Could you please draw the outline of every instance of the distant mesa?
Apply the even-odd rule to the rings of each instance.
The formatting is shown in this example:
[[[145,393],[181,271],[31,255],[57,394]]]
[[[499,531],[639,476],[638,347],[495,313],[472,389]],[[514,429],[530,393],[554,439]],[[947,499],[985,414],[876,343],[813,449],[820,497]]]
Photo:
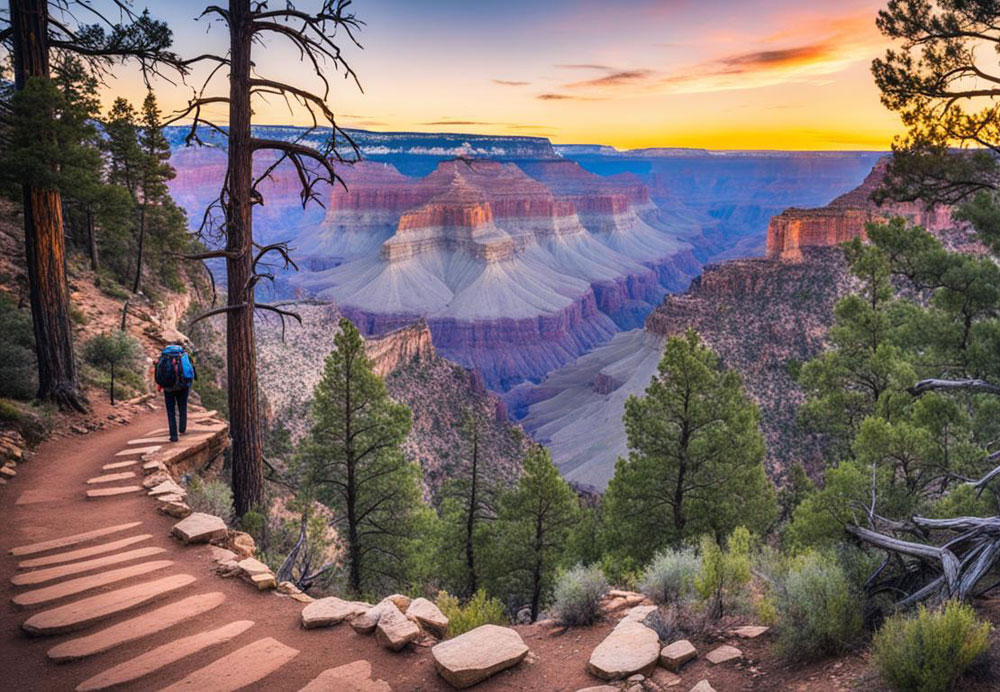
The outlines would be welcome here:
[[[893,217],[902,217],[935,233],[950,230],[955,226],[951,207],[937,206],[929,209],[921,202],[888,202],[880,207],[871,197],[883,182],[890,159],[884,157],[875,166],[860,186],[835,199],[828,206],[812,209],[789,209],[772,218],[768,227],[766,257],[795,261],[802,260],[804,248],[835,247],[856,237],[866,239],[866,224],[870,222],[884,222]]]

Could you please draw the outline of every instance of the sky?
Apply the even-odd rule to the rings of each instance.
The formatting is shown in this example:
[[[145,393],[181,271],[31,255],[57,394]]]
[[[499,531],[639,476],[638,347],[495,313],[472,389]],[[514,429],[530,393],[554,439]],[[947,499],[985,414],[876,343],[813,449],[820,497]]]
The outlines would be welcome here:
[[[556,143],[606,144],[622,148],[657,147],[700,147],[714,149],[887,149],[901,129],[897,115],[884,109],[870,73],[870,63],[890,45],[875,27],[875,17],[885,0],[753,0],[354,0],[353,11],[364,24],[358,36],[361,47],[345,44],[344,52],[364,91],[351,82],[336,78],[329,102],[343,126],[390,131],[425,131],[546,136]],[[226,43],[221,26],[197,17],[205,3],[192,0],[147,1],[153,15],[168,22],[174,30],[176,51],[193,56]],[[296,51],[276,40],[253,49],[260,74],[315,87]],[[275,100],[255,103],[255,123],[307,124],[307,114]],[[105,101],[119,94],[140,102],[144,86],[136,73],[128,71],[108,86]],[[197,81],[196,74],[189,85],[155,84],[166,110],[183,106]],[[305,9],[319,0],[299,0]]]

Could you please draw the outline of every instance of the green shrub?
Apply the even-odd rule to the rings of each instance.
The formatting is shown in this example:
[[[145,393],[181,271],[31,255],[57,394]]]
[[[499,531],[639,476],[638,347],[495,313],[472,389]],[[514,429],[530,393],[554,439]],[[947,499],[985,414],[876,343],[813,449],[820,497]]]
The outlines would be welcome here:
[[[36,391],[36,381],[33,327],[30,312],[25,309],[18,309],[16,302],[5,293],[0,292],[0,397],[24,400],[33,398]]]
[[[744,527],[737,527],[729,537],[724,551],[710,535],[703,536],[701,543],[701,568],[694,581],[695,588],[707,608],[707,613],[710,618],[721,618],[726,611],[742,600],[751,576],[751,559],[750,554],[752,539],[748,530]]]
[[[888,618],[874,638],[873,659],[882,676],[892,689],[902,692],[947,692],[964,672],[988,648],[991,625],[979,620],[970,606],[957,602],[947,602],[943,608],[932,610],[920,607],[916,615],[911,617],[899,614]]]
[[[570,626],[592,625],[600,616],[600,600],[608,589],[608,584],[599,566],[595,565],[588,567],[577,565],[560,576],[555,587],[552,611],[556,619],[563,624]]]
[[[860,640],[862,629],[862,598],[853,588],[843,569],[833,556],[812,552],[797,559],[780,581],[775,604],[779,651],[786,657],[796,659],[813,659],[841,653],[856,644]]]
[[[187,504],[196,512],[202,512],[223,518],[228,524],[231,520],[233,505],[233,499],[232,492],[228,484],[218,480],[206,481],[197,476],[192,476],[188,482]]]
[[[503,604],[499,599],[489,597],[484,590],[480,589],[469,601],[462,605],[457,598],[443,591],[439,592],[436,601],[437,606],[449,620],[448,636],[452,638],[485,624],[505,625],[509,624]]]
[[[643,573],[638,589],[656,603],[665,604],[687,601],[695,593],[694,582],[700,570],[700,561],[693,549],[667,550],[658,553]]]

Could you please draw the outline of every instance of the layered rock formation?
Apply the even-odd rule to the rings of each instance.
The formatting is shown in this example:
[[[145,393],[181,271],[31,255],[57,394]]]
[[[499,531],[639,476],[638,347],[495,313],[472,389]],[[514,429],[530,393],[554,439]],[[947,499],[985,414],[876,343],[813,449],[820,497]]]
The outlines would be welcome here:
[[[391,395],[412,408],[412,429],[404,447],[407,457],[421,464],[427,494],[433,498],[445,479],[455,476],[459,466],[465,462],[467,443],[461,436],[462,422],[469,412],[478,411],[487,425],[482,429],[481,453],[483,460],[499,478],[513,479],[517,477],[526,442],[520,431],[509,423],[504,402],[487,390],[477,373],[465,369],[439,356],[432,344],[430,332],[425,323],[418,323],[366,342],[366,349],[377,373],[384,377]],[[307,407],[314,388],[321,378],[324,360],[333,348],[339,313],[330,305],[298,304],[293,308],[303,316],[303,324],[290,323],[283,339],[279,327],[263,315],[257,329],[261,386],[276,420],[284,424],[297,436],[305,431],[309,421]]]
[[[789,209],[774,217],[768,227],[766,250],[768,257],[789,260],[802,259],[802,249],[812,247],[834,247],[855,237],[866,238],[866,224],[872,222],[883,223],[893,217],[902,217],[912,224],[919,225],[934,233],[940,234],[953,229],[952,208],[944,206],[927,207],[919,202],[888,202],[880,206],[870,198],[882,183],[889,160],[881,159],[860,186],[834,200],[825,207],[813,209]]]
[[[618,329],[636,325],[665,293],[657,272],[649,264],[666,264],[670,250],[682,256],[689,247],[639,221],[627,193],[605,196],[620,203],[617,211],[642,225],[645,236],[661,243],[654,253],[659,259],[645,265],[616,250],[582,225],[571,200],[556,198],[548,188],[511,163],[460,159],[444,162],[414,187],[401,183],[393,191],[393,199],[427,199],[425,204],[401,213],[393,235],[382,241],[377,254],[371,252],[374,233],[355,233],[356,224],[324,224],[321,232],[325,246],[341,248],[345,257],[361,246],[355,237],[366,236],[368,255],[358,249],[355,259],[326,270],[306,273],[292,279],[301,292],[334,301],[368,335],[378,335],[425,317],[441,354],[480,372],[490,387],[503,389],[524,380],[537,379],[610,338]],[[641,185],[635,185],[630,195],[642,201]],[[398,177],[382,169],[379,178],[398,181]],[[629,229],[618,229],[617,235],[626,236]],[[369,198],[359,190],[357,201]]]

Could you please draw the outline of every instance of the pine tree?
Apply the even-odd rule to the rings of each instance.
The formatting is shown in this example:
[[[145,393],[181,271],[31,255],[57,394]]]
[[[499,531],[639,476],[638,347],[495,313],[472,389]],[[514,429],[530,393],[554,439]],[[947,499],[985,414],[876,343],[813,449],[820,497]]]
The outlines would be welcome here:
[[[169,164],[170,152],[169,144],[164,136],[161,116],[155,96],[150,89],[143,102],[140,128],[139,129],[139,144],[142,154],[139,178],[139,189],[140,193],[136,265],[132,288],[133,293],[138,293],[140,288],[144,260],[147,231],[150,224],[151,208],[171,204],[166,183],[175,176],[175,171]],[[169,215],[158,214],[155,220],[160,222],[157,229],[162,237],[170,234],[171,227]]]
[[[403,457],[402,445],[410,429],[410,410],[390,399],[383,381],[374,373],[358,330],[346,318],[340,320],[340,331],[334,338],[335,348],[326,360],[322,379],[315,389],[312,410],[313,427],[299,448],[298,459],[305,472],[308,491],[333,511],[335,525],[345,545],[349,589],[355,594],[376,592],[389,585],[398,585],[406,580],[406,569],[410,562],[409,546],[411,530],[421,505],[418,468]]]
[[[481,555],[485,525],[497,516],[497,496],[501,488],[494,469],[484,462],[485,452],[483,448],[487,411],[473,410],[467,413],[462,425],[462,437],[467,447],[463,450],[468,462],[462,465],[461,475],[446,482],[441,489],[442,502],[441,506],[442,532],[439,561],[441,572],[448,582],[447,588],[458,595],[471,596],[479,589],[482,570]]]
[[[509,604],[519,607],[527,602],[532,622],[536,620],[543,604],[552,590],[567,538],[579,515],[579,503],[573,490],[561,476],[545,447],[535,446],[527,453],[523,462],[523,474],[517,486],[501,495],[499,515],[490,532],[488,580],[490,591],[514,599]]]
[[[775,494],[763,468],[764,448],[757,407],[745,394],[738,374],[723,368],[718,358],[691,329],[684,335],[669,338],[657,373],[642,397],[629,397],[624,416],[630,456],[619,460],[604,500],[605,530],[610,551],[644,565],[658,550],[685,538],[708,532],[722,538],[740,524],[762,534],[776,515]]]

